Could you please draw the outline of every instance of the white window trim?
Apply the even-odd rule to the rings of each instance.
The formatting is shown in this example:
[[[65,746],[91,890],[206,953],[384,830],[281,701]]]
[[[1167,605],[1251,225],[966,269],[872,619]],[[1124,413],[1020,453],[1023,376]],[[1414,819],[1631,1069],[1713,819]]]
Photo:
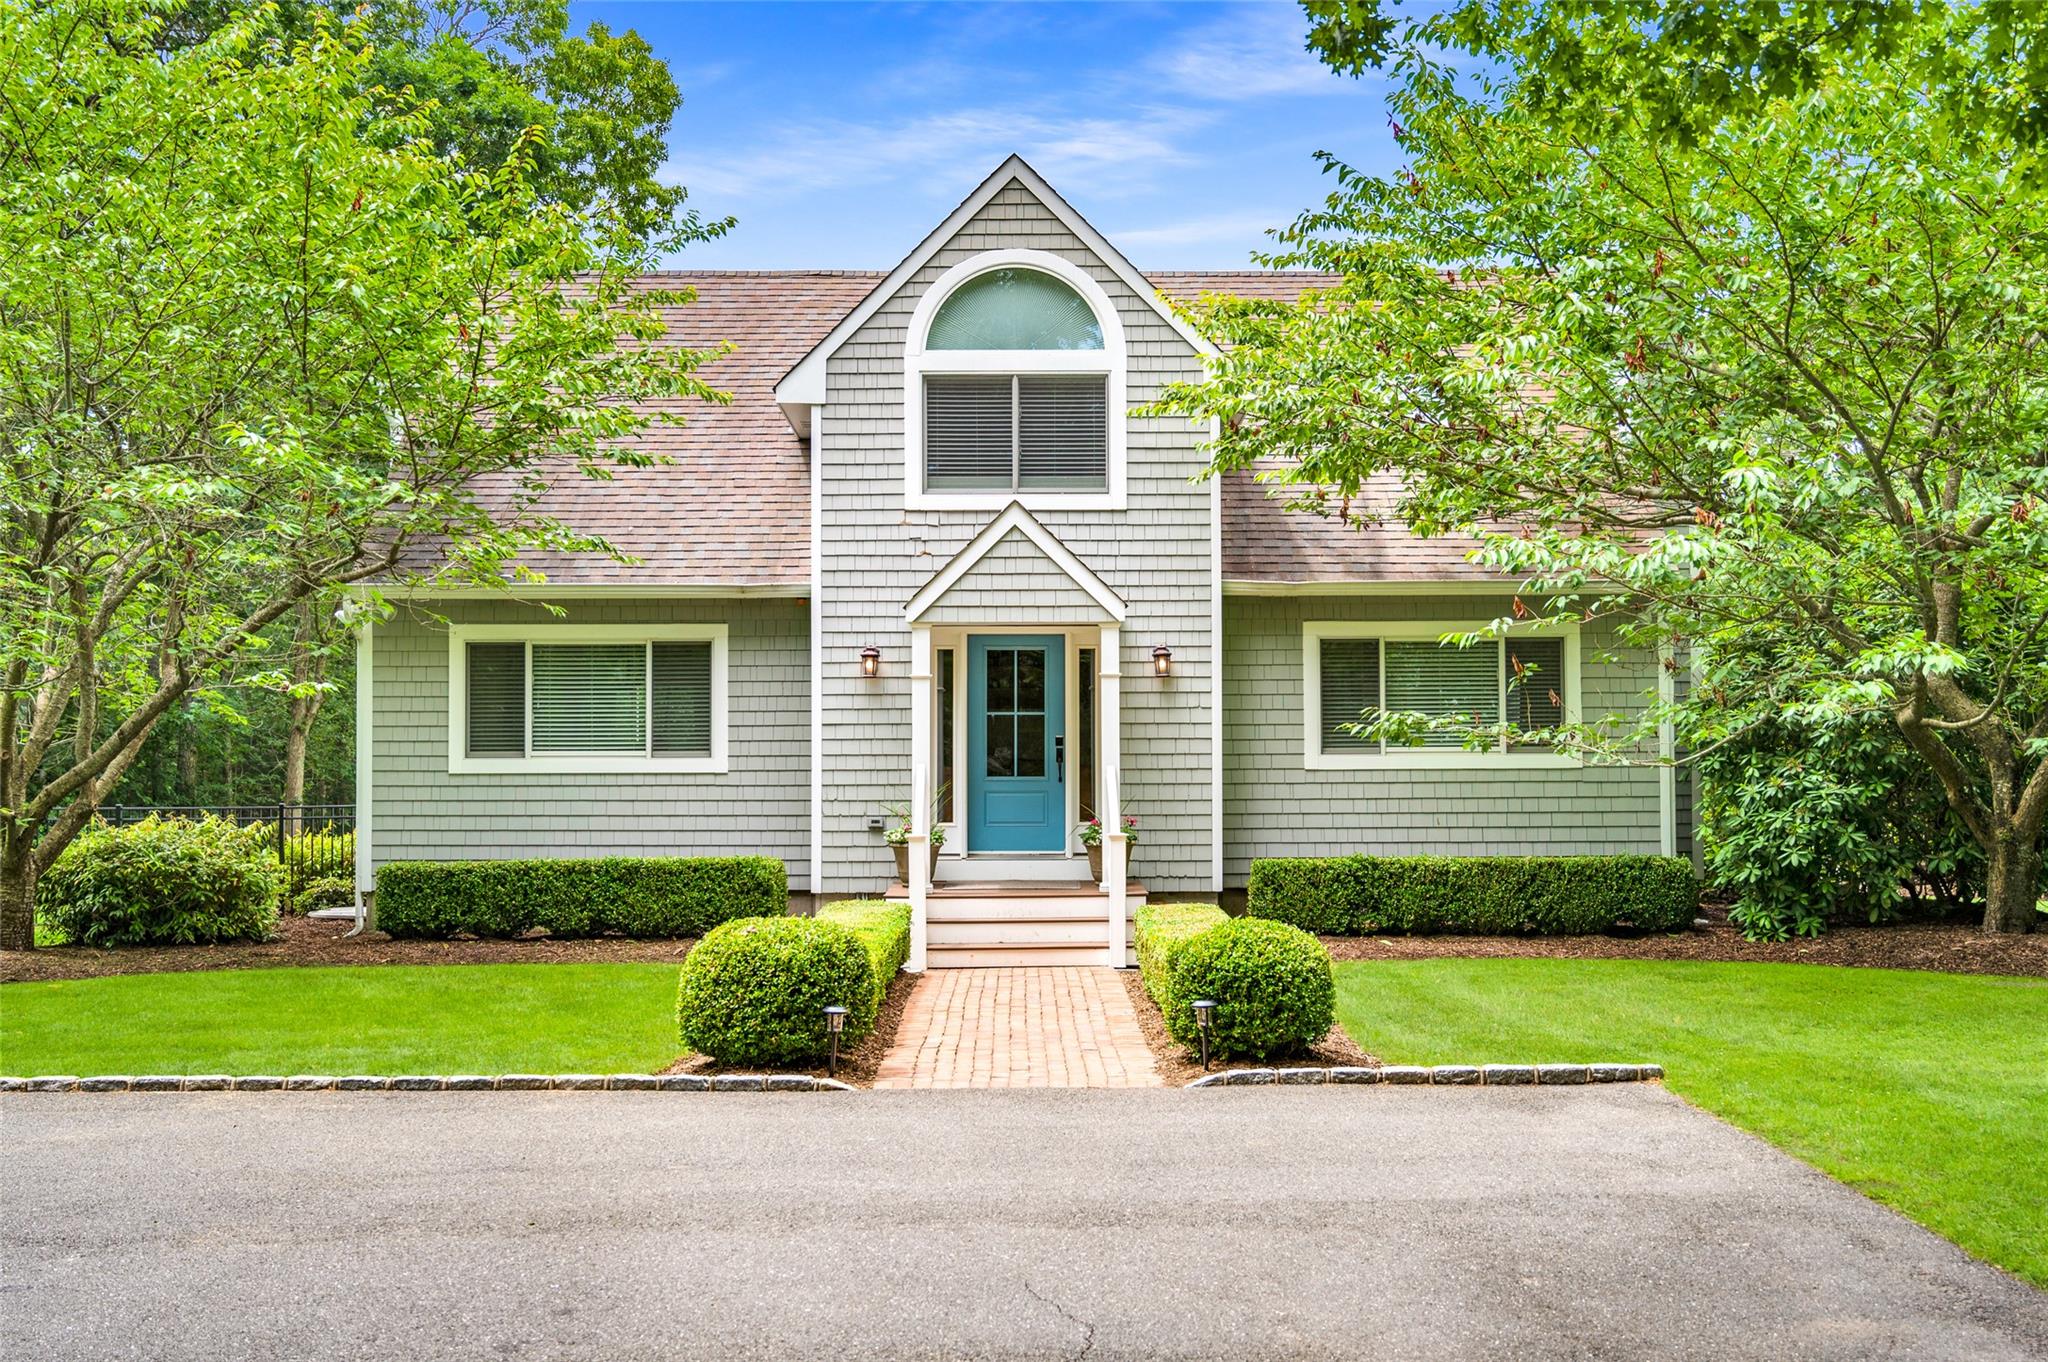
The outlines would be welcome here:
[[[923,293],[911,317],[905,344],[904,391],[905,497],[908,510],[999,510],[1016,501],[1031,509],[1124,510],[1127,501],[1127,349],[1119,315],[1107,292],[1084,270],[1061,256],[1037,250],[1010,249],[981,253],[950,268]],[[997,373],[1023,376],[1102,374],[1106,382],[1106,490],[1102,492],[1010,489],[966,491],[926,491],[924,484],[924,380],[927,374],[979,374]],[[926,337],[939,306],[961,286],[984,273],[1003,268],[1027,268],[1055,276],[1087,300],[1103,331],[1104,348],[1099,351],[925,350]]]
[[[1444,635],[1485,631],[1493,620],[1429,621],[1309,621],[1302,625],[1304,767],[1310,770],[1525,769],[1577,769],[1584,764],[1578,757],[1542,750],[1497,750],[1480,752],[1424,748],[1391,748],[1378,752],[1325,753],[1321,747],[1321,646],[1325,639],[1440,640]],[[1580,631],[1576,622],[1542,629],[1518,626],[1509,633],[1558,637],[1564,642],[1565,718],[1568,724],[1580,721],[1581,686]],[[1502,670],[1500,711],[1506,713],[1505,676]],[[1497,638],[1492,645],[1498,650],[1505,641]]]
[[[728,720],[727,689],[728,626],[721,624],[656,624],[629,626],[552,624],[454,625],[449,630],[448,695],[448,769],[451,774],[725,774],[728,770],[727,735]],[[711,750],[709,755],[557,754],[518,757],[469,755],[466,750],[467,645],[474,642],[519,642],[528,644],[706,642],[711,646]],[[530,710],[531,670],[527,678]]]

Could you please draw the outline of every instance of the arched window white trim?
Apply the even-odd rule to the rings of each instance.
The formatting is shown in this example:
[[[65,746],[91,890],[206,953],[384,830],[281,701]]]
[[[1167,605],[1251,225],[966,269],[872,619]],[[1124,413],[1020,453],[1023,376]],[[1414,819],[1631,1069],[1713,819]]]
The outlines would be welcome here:
[[[1109,296],[1089,273],[1061,256],[1037,250],[1009,249],[981,253],[950,268],[924,292],[912,314],[906,337],[904,375],[905,494],[909,509],[997,510],[1017,501],[1030,508],[1123,509],[1126,501],[1126,345],[1119,313]],[[1105,485],[1099,490],[1018,489],[982,490],[928,490],[926,484],[925,397],[929,375],[1013,375],[1021,377],[1102,374],[1105,385]],[[1009,268],[1033,269],[1069,285],[1090,306],[1101,328],[1104,346],[1098,350],[927,350],[927,338],[937,310],[959,287],[989,272]]]

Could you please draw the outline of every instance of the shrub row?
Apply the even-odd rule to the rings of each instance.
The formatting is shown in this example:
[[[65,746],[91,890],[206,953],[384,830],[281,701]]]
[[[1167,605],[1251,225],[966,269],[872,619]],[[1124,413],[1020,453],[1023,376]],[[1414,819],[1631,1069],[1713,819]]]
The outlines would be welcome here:
[[[1192,1049],[1201,1043],[1192,1003],[1199,998],[1216,1002],[1210,1034],[1211,1054],[1265,1059],[1294,1052],[1323,1038],[1334,1020],[1334,979],[1328,954],[1314,936],[1282,923],[1248,918],[1230,919],[1213,906],[1147,905],[1137,916],[1137,950],[1143,982],[1163,1014],[1170,1036]]]
[[[283,875],[274,852],[274,831],[263,825],[245,826],[211,815],[195,819],[153,817],[120,828],[97,822],[79,834],[36,883],[36,907],[43,919],[70,943],[97,946],[210,943],[267,939],[276,928]]]
[[[781,861],[763,857],[613,857],[589,859],[539,859],[390,863],[379,868],[376,880],[375,925],[395,937],[446,938],[464,932],[483,937],[511,937],[542,927],[555,936],[576,937],[615,932],[646,939],[695,936],[731,919],[783,914],[787,908],[786,869]]]
[[[872,1032],[889,983],[909,955],[910,911],[908,904],[861,900],[827,906],[815,918],[761,917],[727,923],[709,932],[684,961],[678,987],[678,1029],[683,1046],[726,1063],[784,1065],[822,1058],[831,1044],[822,1009],[830,1004],[849,1008],[841,1038],[842,1055]]]
[[[1697,910],[1698,888],[1691,864],[1682,858],[1642,855],[1546,857],[1345,857],[1253,860],[1249,881],[1247,913],[1320,933],[1590,934],[1626,924],[1642,931],[1670,931],[1689,926]]]

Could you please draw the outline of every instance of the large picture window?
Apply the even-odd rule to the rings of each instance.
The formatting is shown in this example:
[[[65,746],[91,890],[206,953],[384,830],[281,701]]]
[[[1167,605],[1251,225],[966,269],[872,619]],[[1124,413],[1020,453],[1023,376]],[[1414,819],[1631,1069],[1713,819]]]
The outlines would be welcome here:
[[[459,627],[451,634],[450,771],[599,772],[637,770],[709,771],[724,770],[724,628],[720,626],[667,626],[638,633],[594,627],[536,626],[531,629]]]
[[[1101,286],[1070,261],[1044,252],[1004,250],[958,265],[930,287],[913,318],[905,362],[906,498],[912,508],[996,509],[1014,499],[1046,504],[1109,509],[1121,505],[1125,362],[1121,326]]]
[[[1361,736],[1351,728],[1381,713],[1414,713],[1480,728],[1511,722],[1524,731],[1558,727],[1576,717],[1579,680],[1576,631],[1511,636],[1462,647],[1440,641],[1444,634],[1480,630],[1481,624],[1310,623],[1304,629],[1305,759],[1310,767],[1369,767],[1383,765],[1456,765],[1502,761],[1544,764],[1576,764],[1539,743],[1500,743],[1487,750],[1467,751],[1463,732],[1431,729],[1414,746]]]

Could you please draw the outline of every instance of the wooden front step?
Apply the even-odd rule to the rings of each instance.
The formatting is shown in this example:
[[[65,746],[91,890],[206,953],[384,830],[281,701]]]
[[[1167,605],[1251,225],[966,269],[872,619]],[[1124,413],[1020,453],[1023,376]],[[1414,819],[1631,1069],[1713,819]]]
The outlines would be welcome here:
[[[1096,885],[1035,881],[935,884],[928,901],[926,947],[929,968],[1002,967],[1045,965],[1103,965],[1109,942],[1109,899]],[[1145,887],[1135,880],[1127,885],[1126,942],[1135,939],[1135,910],[1144,903]],[[889,898],[907,899],[907,889],[900,884],[891,886]]]

